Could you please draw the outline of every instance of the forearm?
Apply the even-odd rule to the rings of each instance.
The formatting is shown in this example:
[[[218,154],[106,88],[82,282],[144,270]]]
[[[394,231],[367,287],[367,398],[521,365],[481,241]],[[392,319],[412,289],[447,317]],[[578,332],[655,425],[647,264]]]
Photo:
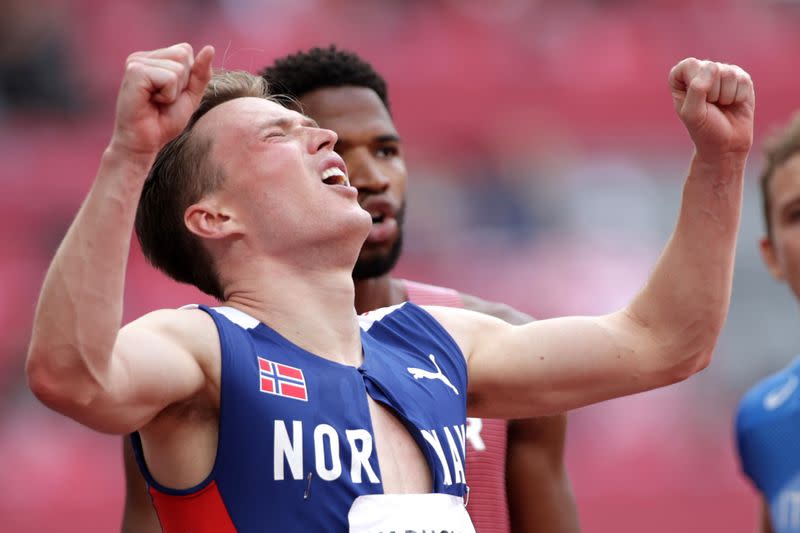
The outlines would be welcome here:
[[[60,382],[97,380],[106,372],[112,349],[121,324],[124,280],[134,218],[142,184],[151,161],[149,157],[128,158],[110,147],[103,155],[97,177],[85,201],[57,251],[47,273],[37,307],[28,359],[28,371],[31,384],[49,388],[50,380],[57,376]]]
[[[684,188],[681,208],[676,228],[644,290],[634,299],[628,310],[633,319],[650,331],[649,337],[657,342],[657,348],[662,352],[651,361],[669,368],[691,372],[707,362],[725,319],[731,292],[735,250],[742,200],[743,176],[746,159],[745,155],[728,158],[720,162],[705,162],[695,155]]]

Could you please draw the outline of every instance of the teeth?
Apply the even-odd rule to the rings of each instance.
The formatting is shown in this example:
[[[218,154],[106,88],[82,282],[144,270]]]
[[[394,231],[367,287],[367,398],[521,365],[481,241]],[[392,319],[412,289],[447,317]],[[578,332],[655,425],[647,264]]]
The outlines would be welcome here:
[[[342,170],[337,167],[332,167],[327,169],[322,173],[322,177],[323,181],[333,177],[338,177],[343,178],[341,181],[342,184],[349,186],[349,181],[347,176]]]
[[[325,170],[322,175],[323,179],[326,179],[330,177],[337,176],[343,176],[344,178],[345,174],[342,171],[342,170],[337,167],[332,167]]]

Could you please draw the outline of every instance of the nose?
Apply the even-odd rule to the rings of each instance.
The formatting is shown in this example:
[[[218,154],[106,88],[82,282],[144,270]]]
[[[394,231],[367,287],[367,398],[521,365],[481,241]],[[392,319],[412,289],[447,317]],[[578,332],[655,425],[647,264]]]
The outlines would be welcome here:
[[[332,130],[320,128],[313,128],[311,136],[311,147],[315,153],[325,149],[333,150],[338,138],[337,134]]]
[[[350,183],[361,192],[377,194],[384,192],[388,189],[390,182],[389,178],[378,163],[367,147],[360,147],[350,151],[346,159]]]

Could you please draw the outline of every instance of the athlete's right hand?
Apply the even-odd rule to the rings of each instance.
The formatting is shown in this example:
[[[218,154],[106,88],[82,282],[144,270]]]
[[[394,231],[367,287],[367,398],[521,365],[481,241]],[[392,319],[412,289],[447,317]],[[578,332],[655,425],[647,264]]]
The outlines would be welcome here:
[[[195,56],[192,48],[187,42],[154,51],[133,53],[128,57],[117,101],[115,125],[110,148],[128,157],[153,157],[163,145],[180,133],[199,104],[206,86],[212,75],[211,63],[214,56],[214,47],[206,46]]]

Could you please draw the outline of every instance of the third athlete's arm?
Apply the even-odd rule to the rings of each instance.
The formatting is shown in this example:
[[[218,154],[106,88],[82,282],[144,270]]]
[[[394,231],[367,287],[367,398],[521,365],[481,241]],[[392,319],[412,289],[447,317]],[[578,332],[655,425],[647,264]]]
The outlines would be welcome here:
[[[155,511],[150,499],[146,482],[139,469],[136,461],[131,441],[129,436],[123,436],[123,455],[126,491],[121,533],[161,533],[162,529]]]
[[[774,531],[771,519],[770,508],[766,498],[762,498],[760,513],[760,529],[759,533],[773,533]]]

